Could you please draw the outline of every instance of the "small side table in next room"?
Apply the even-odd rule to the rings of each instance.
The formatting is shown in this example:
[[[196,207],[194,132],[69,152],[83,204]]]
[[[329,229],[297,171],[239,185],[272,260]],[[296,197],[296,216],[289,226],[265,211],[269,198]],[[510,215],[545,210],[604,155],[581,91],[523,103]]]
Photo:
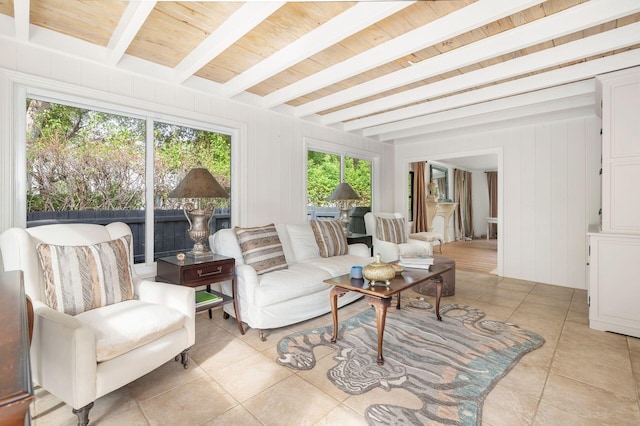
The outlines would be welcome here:
[[[211,255],[199,258],[187,257],[183,260],[178,260],[175,255],[157,259],[157,270],[156,281],[194,287],[206,286],[207,291],[223,298],[221,302],[210,304],[205,303],[197,307],[196,311],[208,310],[210,319],[212,316],[211,307],[233,303],[235,316],[239,330],[244,335],[244,331],[237,304],[237,293],[235,269],[235,258],[215,254]],[[211,284],[219,283],[225,281],[232,281],[232,297],[211,290]],[[225,318],[229,317],[225,312]]]
[[[364,234],[351,233],[347,236],[347,240],[348,244],[352,244],[361,243],[366,244],[370,249],[372,257],[373,255],[373,248],[372,237],[373,236]]]

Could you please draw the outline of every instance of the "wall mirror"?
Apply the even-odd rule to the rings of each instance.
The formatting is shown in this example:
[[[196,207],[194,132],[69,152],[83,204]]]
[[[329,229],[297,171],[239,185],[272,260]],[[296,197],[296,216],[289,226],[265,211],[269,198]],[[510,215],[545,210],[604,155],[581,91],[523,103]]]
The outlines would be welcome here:
[[[448,187],[448,169],[445,167],[431,164],[430,167],[430,177],[432,183],[433,181],[436,185],[438,202],[439,201],[449,200]]]

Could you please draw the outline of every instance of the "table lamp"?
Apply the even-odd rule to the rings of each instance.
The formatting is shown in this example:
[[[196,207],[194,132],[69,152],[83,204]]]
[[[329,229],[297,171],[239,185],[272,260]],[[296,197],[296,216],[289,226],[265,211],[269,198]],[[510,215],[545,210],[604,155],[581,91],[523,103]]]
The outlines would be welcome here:
[[[350,220],[349,213],[352,206],[353,202],[361,199],[351,186],[347,182],[342,182],[334,189],[329,198],[329,201],[334,201],[340,211],[340,220],[342,224],[345,235],[349,235],[349,230]]]
[[[174,190],[169,193],[169,197],[174,198],[178,198],[197,199],[197,204],[192,201],[186,201],[183,205],[183,211],[189,223],[188,235],[194,243],[194,247],[187,255],[193,257],[201,257],[209,255],[210,251],[207,246],[207,241],[210,233],[209,224],[214,211],[214,206],[212,202],[207,202],[205,206],[202,205],[202,198],[229,198],[229,194],[225,191],[208,170],[204,168],[194,168],[186,175]]]

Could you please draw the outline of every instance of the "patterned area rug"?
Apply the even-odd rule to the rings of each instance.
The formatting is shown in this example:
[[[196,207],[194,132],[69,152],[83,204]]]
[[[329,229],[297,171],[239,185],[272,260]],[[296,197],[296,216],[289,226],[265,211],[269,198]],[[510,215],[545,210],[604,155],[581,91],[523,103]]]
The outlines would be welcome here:
[[[332,326],[296,333],[282,339],[278,344],[278,363],[294,369],[307,370],[315,366],[313,347],[324,345],[336,348],[335,365],[326,373],[330,381],[340,389],[349,394],[363,394],[375,388],[386,389],[401,388],[417,396],[424,405],[418,410],[383,403],[373,405],[366,408],[365,417],[370,425],[407,424],[416,425],[435,424],[480,425],[484,398],[500,379],[509,372],[523,355],[542,346],[545,340],[536,333],[524,330],[513,324],[482,319],[486,315],[480,310],[465,305],[446,305],[441,308],[442,322],[436,320],[433,307],[426,301],[403,298],[403,307],[399,312],[393,306],[388,309],[383,346],[384,366],[377,365],[377,338],[375,310],[371,308],[340,323],[337,344],[330,343],[333,330]]]

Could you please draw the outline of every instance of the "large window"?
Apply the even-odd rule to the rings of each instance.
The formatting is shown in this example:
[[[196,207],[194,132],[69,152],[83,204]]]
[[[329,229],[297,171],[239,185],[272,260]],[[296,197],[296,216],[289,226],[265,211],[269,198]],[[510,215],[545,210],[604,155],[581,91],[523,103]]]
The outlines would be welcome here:
[[[307,193],[308,201],[307,208],[309,220],[318,219],[339,218],[339,210],[328,200],[335,187],[343,181],[349,183],[356,193],[360,196],[360,200],[353,202],[354,208],[351,213],[352,219],[351,232],[365,233],[363,218],[364,214],[371,209],[372,186],[371,182],[372,164],[370,160],[344,155],[326,152],[307,150]]]
[[[27,226],[36,226],[49,223],[71,222],[104,223],[123,221],[131,227],[134,238],[134,260],[138,263],[190,249],[194,245],[187,235],[188,223],[181,209],[182,200],[169,198],[168,194],[193,167],[206,167],[230,193],[231,163],[231,139],[229,135],[166,122],[156,121],[149,117],[103,111],[32,98],[27,100],[26,158],[27,162]],[[211,223],[211,231],[230,226],[230,200],[213,200],[217,208]],[[145,241],[146,227],[153,227],[154,247],[147,247]],[[146,213],[147,206],[153,206],[152,221]],[[146,132],[150,124],[154,132]]]

